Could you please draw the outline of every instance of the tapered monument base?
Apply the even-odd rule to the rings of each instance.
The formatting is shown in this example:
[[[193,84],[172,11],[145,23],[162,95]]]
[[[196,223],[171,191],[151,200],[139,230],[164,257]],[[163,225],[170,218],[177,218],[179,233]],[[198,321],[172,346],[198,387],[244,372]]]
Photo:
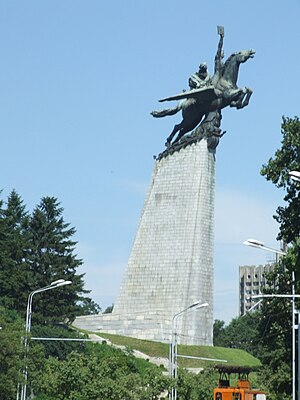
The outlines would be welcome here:
[[[172,329],[172,320],[175,315],[197,301],[210,303],[208,307],[186,312],[178,318],[176,328],[179,343],[212,345],[213,337],[213,260],[215,173],[215,162],[214,151],[207,149],[207,139],[199,141],[156,161],[140,222],[121,288],[112,313],[96,316],[78,317],[75,322],[76,326],[88,329],[121,334],[150,340],[169,341]]]

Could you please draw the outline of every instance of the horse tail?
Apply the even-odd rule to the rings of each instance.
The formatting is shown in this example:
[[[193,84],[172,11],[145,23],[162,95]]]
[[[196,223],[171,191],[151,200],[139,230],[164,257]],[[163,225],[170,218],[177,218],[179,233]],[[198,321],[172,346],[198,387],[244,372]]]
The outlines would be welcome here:
[[[153,117],[157,118],[161,118],[162,117],[175,115],[177,113],[181,110],[182,110],[182,106],[180,103],[175,107],[170,109],[166,109],[158,111],[153,111],[150,113]]]

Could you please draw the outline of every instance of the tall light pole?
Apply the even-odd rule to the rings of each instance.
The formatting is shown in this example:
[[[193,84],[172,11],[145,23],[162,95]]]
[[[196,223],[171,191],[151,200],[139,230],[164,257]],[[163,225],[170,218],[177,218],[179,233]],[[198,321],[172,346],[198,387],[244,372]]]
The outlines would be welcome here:
[[[298,329],[298,392],[297,399],[300,400],[300,392],[299,388],[300,376],[300,318],[300,311],[293,308],[293,315],[298,314],[298,324],[293,326],[292,330],[293,334],[293,347],[292,355],[293,369],[293,373],[292,388],[293,400],[295,397],[296,389],[295,380],[296,382],[295,373],[295,368],[296,364],[295,357],[295,330]],[[294,305],[295,298],[300,298],[300,295],[298,295],[293,292],[291,295],[287,294],[264,294],[252,296],[252,298],[261,298],[261,302],[263,298],[291,298]]]
[[[296,353],[295,332],[295,297],[300,297],[299,295],[295,295],[295,275],[293,270],[292,272],[292,286],[291,284],[292,294],[290,295],[282,295],[278,294],[268,295],[252,296],[252,298],[267,297],[286,297],[291,298],[292,304],[292,400],[296,400],[296,361],[295,357]],[[245,241],[244,240],[243,244],[257,248],[276,253],[276,255],[286,255],[286,252],[279,250],[274,249],[264,245],[264,243],[259,241],[255,239],[249,239]],[[291,171],[289,174],[291,177],[293,179],[300,182],[300,172],[296,171]],[[298,373],[298,400],[300,400],[300,370]],[[299,345],[298,347],[298,358],[300,356]]]
[[[196,310],[205,307],[209,305],[208,303],[202,303],[201,305],[199,300],[174,315],[172,319],[172,331],[170,347],[169,360],[169,370],[171,378],[177,379],[177,319],[183,314],[188,311],[192,309]],[[171,392],[169,395],[169,400],[177,400],[177,389],[172,385]]]
[[[299,321],[300,315],[298,311],[298,400],[300,400],[300,374],[299,370],[300,364],[300,345],[299,341],[300,337],[300,326]],[[294,170],[289,172],[289,175],[292,180],[296,182],[300,182],[300,172],[296,170]],[[294,348],[295,346],[295,334],[294,315],[293,317],[293,338]],[[294,365],[293,372],[294,374],[296,364],[294,359],[293,367]],[[293,354],[293,360],[295,357],[295,351]],[[294,394],[293,392],[293,400],[294,400],[295,396],[295,393]],[[293,308],[293,311],[295,315],[295,308]],[[295,280],[294,274],[293,276],[293,280]],[[295,392],[295,387],[294,389],[294,393]],[[293,302],[294,304],[294,299]]]
[[[71,281],[67,281],[63,279],[60,279],[55,281],[44,287],[35,290],[30,293],[28,297],[27,306],[26,316],[25,329],[24,348],[25,352],[25,361],[26,363],[23,376],[24,376],[24,382],[21,387],[21,395],[20,400],[26,400],[27,385],[28,373],[27,364],[26,360],[28,351],[28,340],[29,334],[31,330],[32,310],[32,301],[35,294],[54,289],[63,286],[68,285],[72,283]],[[19,386],[18,384],[17,396],[17,400],[19,400]]]

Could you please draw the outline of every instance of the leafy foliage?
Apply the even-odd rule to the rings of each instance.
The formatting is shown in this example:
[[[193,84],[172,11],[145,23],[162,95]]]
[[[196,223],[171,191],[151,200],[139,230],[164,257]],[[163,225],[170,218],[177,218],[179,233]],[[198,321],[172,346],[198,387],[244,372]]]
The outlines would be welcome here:
[[[200,400],[208,400],[212,398],[213,390],[216,385],[218,378],[217,373],[213,370],[208,368],[195,375],[187,372],[184,370],[180,370],[178,381],[177,390],[179,399]]]
[[[291,348],[292,338],[292,307],[290,299],[278,298],[274,298],[262,302],[262,317],[258,326],[258,331],[260,338],[260,358],[264,366],[264,381],[269,388],[271,398],[289,398],[291,394],[291,368],[292,352]],[[292,281],[291,276],[292,270],[295,264],[297,249],[291,247],[287,254],[267,277],[273,285],[272,294],[291,294],[291,289]],[[298,282],[295,286],[298,287]],[[269,294],[272,291],[268,290]]]
[[[262,167],[261,174],[273,183],[279,188],[286,190],[284,199],[287,205],[278,207],[275,219],[280,223],[280,228],[279,239],[283,239],[287,243],[293,243],[300,235],[300,216],[299,209],[300,203],[299,184],[292,181],[289,177],[289,172],[295,170],[300,171],[300,122],[298,116],[293,119],[283,117],[282,130],[283,138],[281,144],[281,148],[276,151],[274,157],[269,159],[268,163]]]
[[[231,348],[235,348],[244,350],[255,356],[260,356],[259,343],[257,342],[258,330],[258,325],[260,320],[261,314],[258,312],[253,312],[255,313],[245,315],[241,317],[234,318],[226,327],[224,321],[216,320],[214,323],[214,334],[216,331],[217,335],[214,338],[214,345],[219,346]]]
[[[76,242],[71,240],[76,230],[63,220],[63,209],[54,197],[43,197],[31,215],[27,210],[21,198],[14,189],[9,195],[6,203],[0,201],[0,324],[3,328],[0,332],[0,338],[1,348],[0,352],[1,370],[0,394],[1,399],[8,399],[15,398],[16,394],[17,383],[22,381],[22,376],[19,372],[24,362],[23,346],[21,339],[24,334],[24,325],[28,296],[32,291],[45,286],[58,279],[72,280],[72,285],[41,293],[34,296],[32,317],[33,325],[32,333],[43,336],[74,336],[74,333],[63,332],[57,328],[52,328],[54,323],[70,322],[84,309],[87,314],[89,309],[100,307],[90,299],[82,296],[87,292],[84,288],[83,274],[78,274],[77,269],[82,265],[82,260],[78,259],[75,253]],[[31,342],[29,354],[26,360],[28,366],[29,374],[34,374],[36,369],[42,369],[45,356],[52,355],[62,359],[74,348],[78,351],[82,350],[82,344],[55,342],[44,342],[44,345]]]
[[[24,318],[26,310],[27,300],[29,293],[34,290],[45,286],[58,279],[72,280],[72,284],[67,287],[63,287],[37,295],[34,299],[34,308],[33,319],[34,323],[43,324],[50,322],[73,321],[76,315],[92,313],[101,309],[92,299],[82,296],[88,292],[84,287],[84,274],[77,274],[78,268],[82,265],[82,261],[74,254],[76,242],[71,240],[76,230],[63,220],[63,209],[55,197],[43,197],[30,216],[21,198],[14,189],[9,196],[5,207],[3,201],[0,201],[0,304],[9,309],[15,310]]]
[[[111,306],[106,307],[106,308],[103,313],[105,314],[112,313],[114,306],[114,304],[109,305]]]
[[[262,167],[261,173],[277,187],[285,191],[284,200],[286,205],[278,207],[274,218],[280,223],[279,239],[290,245],[286,256],[282,258],[280,262],[269,276],[270,281],[274,285],[273,294],[291,294],[292,272],[295,272],[295,291],[299,294],[300,287],[299,283],[300,273],[300,244],[299,240],[300,232],[300,184],[289,179],[289,172],[295,170],[300,171],[300,122],[298,116],[292,119],[283,117],[282,128],[282,137],[281,147],[275,152],[274,157],[269,159],[268,163]],[[271,399],[284,399],[290,397],[291,391],[291,327],[292,313],[290,301],[276,298],[271,301],[264,301],[262,311],[263,317],[259,326],[259,332],[262,344],[261,359],[264,365],[264,377],[271,391]],[[296,308],[300,307],[296,300]]]
[[[25,313],[28,293],[32,282],[27,262],[29,250],[29,236],[28,227],[29,217],[22,200],[16,192],[13,190],[8,198],[6,210],[3,207],[3,202],[1,202],[0,221],[0,279],[1,283],[0,290],[0,303],[5,307],[12,310],[17,310],[23,317]]]
[[[21,343],[22,322],[16,312],[8,311],[1,307],[0,310],[0,324],[1,328],[0,333],[0,391],[2,400],[10,400],[16,397],[16,392],[19,375],[19,371],[21,367],[21,362],[23,355],[23,347]]]
[[[46,340],[32,341],[32,345],[36,345],[38,343],[42,344],[45,357],[53,356],[59,360],[63,360],[73,351],[80,352],[85,352],[86,348],[86,342],[77,340],[78,339],[86,339],[87,335],[80,334],[80,333],[72,329],[67,325],[59,324],[61,325],[51,325],[33,325],[32,332],[32,337],[45,338],[54,338],[69,339],[71,341],[65,340]],[[70,339],[75,339],[74,342]]]
[[[101,311],[101,307],[95,302],[92,299],[84,297],[85,298],[82,298],[78,304],[80,308],[80,315],[86,315],[99,314]]]
[[[70,228],[68,223],[65,223],[62,214],[63,210],[57,200],[52,197],[45,197],[35,209],[31,218],[29,226],[31,250],[30,269],[34,277],[35,287],[42,287],[50,282],[61,278],[72,281],[72,285],[43,293],[35,299],[35,312],[34,316],[35,320],[41,323],[48,320],[64,321],[68,320],[73,321],[78,311],[77,302],[81,300],[81,294],[87,291],[83,290],[84,283],[83,278],[83,274],[76,274],[76,270],[82,264],[82,260],[76,258],[74,254],[75,242],[71,239],[75,232],[75,228]]]
[[[139,372],[139,367],[133,356],[127,356],[118,350],[112,348],[105,345],[94,345],[91,353],[86,355],[73,352],[67,357],[65,361],[59,361],[51,356],[47,361],[43,370],[36,374],[33,384],[34,390],[37,395],[37,399],[45,398],[40,396],[44,396],[61,400],[119,400],[124,399],[143,400],[158,399],[159,394],[168,386],[168,378],[164,377],[161,371],[157,368],[144,361],[147,365],[142,375]]]
[[[214,346],[223,346],[223,339],[225,327],[225,322],[221,320],[218,319],[214,321],[213,330],[213,342]]]

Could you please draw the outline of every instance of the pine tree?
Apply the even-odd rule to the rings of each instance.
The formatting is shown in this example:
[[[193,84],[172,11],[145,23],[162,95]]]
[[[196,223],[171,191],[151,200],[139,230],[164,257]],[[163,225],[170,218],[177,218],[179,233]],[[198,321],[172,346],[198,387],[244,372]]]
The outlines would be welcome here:
[[[78,274],[77,270],[82,264],[82,260],[77,258],[76,254],[74,254],[76,242],[71,239],[75,233],[75,229],[65,222],[62,215],[63,209],[57,199],[53,197],[43,197],[40,202],[33,212],[29,225],[30,243],[31,250],[30,269],[34,276],[34,288],[40,288],[45,286],[58,279],[63,279],[72,281],[72,285],[57,288],[37,295],[34,300],[34,312],[33,316],[36,321],[40,323],[50,320],[59,322],[68,320],[71,321],[80,313],[78,303],[82,298],[82,294],[87,293],[84,289],[83,274]]]
[[[27,258],[29,249],[28,232],[28,222],[29,218],[22,199],[14,189],[8,197],[6,209],[1,208],[0,215],[1,256],[0,260],[0,278],[1,282],[0,291],[1,304],[6,307],[14,310],[24,315],[26,308],[26,300],[28,291],[31,285],[31,276],[27,269]]]

